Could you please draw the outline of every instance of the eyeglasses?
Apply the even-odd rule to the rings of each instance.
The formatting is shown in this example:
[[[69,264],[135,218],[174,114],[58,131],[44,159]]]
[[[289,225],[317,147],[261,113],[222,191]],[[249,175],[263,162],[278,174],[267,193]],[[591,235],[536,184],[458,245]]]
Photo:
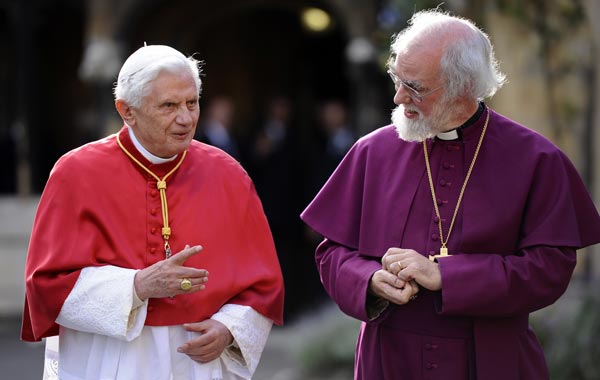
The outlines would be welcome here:
[[[394,73],[389,69],[387,72],[394,84],[396,91],[402,86],[408,91],[410,97],[417,103],[421,103],[425,97],[430,95],[443,87],[443,85],[424,93],[420,92],[410,85],[401,79]]]

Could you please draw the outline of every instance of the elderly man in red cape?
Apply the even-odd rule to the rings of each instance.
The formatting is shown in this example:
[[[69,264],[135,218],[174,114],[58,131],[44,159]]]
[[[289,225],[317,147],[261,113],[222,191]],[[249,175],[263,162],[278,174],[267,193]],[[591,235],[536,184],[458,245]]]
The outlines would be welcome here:
[[[576,262],[576,249],[600,242],[600,218],[581,180],[568,158],[547,139],[490,109],[482,100],[493,95],[505,80],[498,70],[489,38],[471,22],[436,10],[419,12],[393,42],[389,72],[396,86],[394,101],[398,106],[392,114],[393,125],[378,129],[357,142],[304,213],[302,219],[325,238],[316,251],[316,261],[326,290],[344,312],[363,321],[356,351],[355,378],[361,380],[490,380],[545,379],[549,377],[541,348],[528,324],[528,314],[554,302],[566,289]]]
[[[35,342],[47,336],[45,379],[154,379],[158,380],[197,379],[249,379],[256,368],[273,322],[282,324],[283,285],[280,269],[268,224],[251,180],[236,161],[220,150],[193,140],[199,113],[200,80],[198,62],[168,46],[144,46],[130,56],[121,69],[115,89],[116,107],[125,124],[120,132],[67,153],[55,165],[44,190],[34,224],[26,266],[26,296],[21,339]]]

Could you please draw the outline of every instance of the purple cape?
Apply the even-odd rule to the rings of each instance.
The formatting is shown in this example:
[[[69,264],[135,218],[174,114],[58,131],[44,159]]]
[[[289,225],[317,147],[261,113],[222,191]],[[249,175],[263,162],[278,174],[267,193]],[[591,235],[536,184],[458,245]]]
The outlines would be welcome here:
[[[478,142],[488,110],[491,117],[484,141],[462,201],[448,247],[453,256],[439,260],[443,286],[440,292],[421,291],[418,299],[404,306],[391,305],[379,318],[369,322],[365,312],[366,291],[370,277],[381,266],[380,259],[389,247],[411,248],[425,255],[439,252],[440,241],[424,160],[422,144],[400,141],[393,126],[383,127],[360,139],[347,155],[320,192],[301,215],[302,220],[328,240],[317,251],[317,263],[324,286],[342,311],[363,321],[356,354],[356,378],[386,378],[400,370],[414,373],[414,378],[429,378],[435,370],[442,379],[465,379],[465,374],[452,373],[452,365],[444,361],[444,354],[455,350],[447,340],[457,337],[466,340],[459,356],[479,379],[548,378],[542,350],[527,322],[529,313],[553,303],[566,289],[574,266],[576,249],[600,242],[600,217],[576,170],[565,154],[544,137],[486,108],[478,121],[462,131],[462,141],[429,140],[428,147],[436,193],[446,237],[460,188]],[[394,367],[394,359],[415,351],[416,368]],[[437,357],[426,359],[433,348],[443,344]],[[445,343],[432,343],[431,337],[444,337]]]

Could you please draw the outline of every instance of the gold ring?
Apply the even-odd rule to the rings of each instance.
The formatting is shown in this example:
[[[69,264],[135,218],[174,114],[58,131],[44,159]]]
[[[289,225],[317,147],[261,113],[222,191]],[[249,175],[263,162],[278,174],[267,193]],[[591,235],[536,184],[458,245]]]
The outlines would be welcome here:
[[[189,279],[185,278],[181,280],[180,284],[180,288],[185,291],[191,289],[192,285],[191,281]]]

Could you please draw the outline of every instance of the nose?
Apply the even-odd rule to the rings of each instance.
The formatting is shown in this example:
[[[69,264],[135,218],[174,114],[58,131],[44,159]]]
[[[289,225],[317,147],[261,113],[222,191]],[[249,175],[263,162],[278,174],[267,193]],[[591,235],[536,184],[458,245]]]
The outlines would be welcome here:
[[[188,107],[184,104],[184,105],[179,107],[178,110],[176,120],[177,123],[182,125],[186,125],[186,126],[192,123],[194,119],[194,113],[197,111],[188,109]]]
[[[412,103],[412,98],[409,93],[409,92],[403,85],[399,85],[395,93],[393,100],[396,105]]]

